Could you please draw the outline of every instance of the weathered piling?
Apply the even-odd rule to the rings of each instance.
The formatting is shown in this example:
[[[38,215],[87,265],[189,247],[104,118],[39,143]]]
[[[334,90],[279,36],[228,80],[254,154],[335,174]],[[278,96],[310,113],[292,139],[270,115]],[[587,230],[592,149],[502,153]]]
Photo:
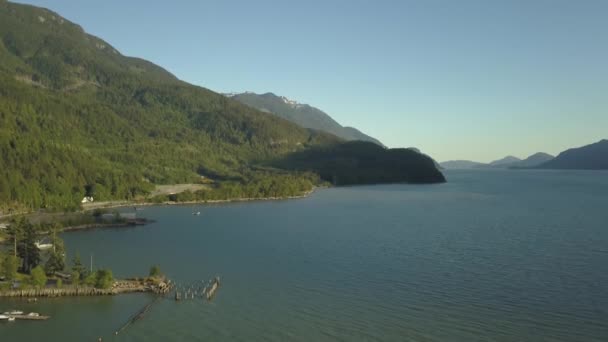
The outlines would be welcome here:
[[[158,296],[151,302],[145,306],[140,310],[130,317],[124,325],[115,332],[115,335],[117,335],[126,329],[132,324],[137,321],[143,318],[148,311],[149,311],[153,304],[154,304],[162,297]]]
[[[211,285],[211,286],[207,292],[206,297],[209,302],[214,296],[220,284],[220,280],[219,276],[216,276]]]

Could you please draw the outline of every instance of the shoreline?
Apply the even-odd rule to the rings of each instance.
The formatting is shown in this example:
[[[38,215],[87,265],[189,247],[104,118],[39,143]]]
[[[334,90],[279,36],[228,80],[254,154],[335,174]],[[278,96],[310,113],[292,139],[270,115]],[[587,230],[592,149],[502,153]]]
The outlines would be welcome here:
[[[0,290],[0,298],[45,298],[64,297],[87,296],[108,296],[133,293],[152,293],[160,295],[168,294],[172,287],[171,281],[165,282],[164,281],[156,285],[144,280],[137,281],[135,280],[115,280],[111,288],[106,289],[102,289],[89,286],[72,286],[70,285],[60,288],[24,289]]]
[[[271,201],[284,200],[303,199],[308,197],[314,193],[317,189],[323,187],[316,187],[298,196],[276,197],[254,198],[241,198],[221,200],[205,200],[197,201],[175,202],[162,202],[158,203],[152,202],[131,202],[127,203],[123,202],[119,203],[105,205],[92,208],[87,208],[81,211],[83,213],[89,212],[100,209],[109,209],[131,207],[158,206],[169,206],[192,205],[217,204],[226,203],[248,202],[257,201]],[[112,223],[92,223],[73,226],[66,226],[61,229],[62,232],[69,232],[101,228],[120,228],[141,226],[156,222],[153,220],[143,219],[145,220],[141,223],[134,224],[126,222]]]
[[[117,228],[130,227],[143,226],[152,223],[157,222],[153,220],[144,219],[136,223],[123,222],[115,223],[96,223],[84,224],[72,226],[68,226],[61,228],[61,232],[66,232],[84,230],[100,228]]]
[[[157,202],[135,202],[137,201],[114,203],[109,203],[105,205],[94,206],[83,208],[82,212],[87,212],[99,209],[107,209],[129,207],[161,206],[165,206],[205,204],[237,203],[238,202],[267,201],[289,200],[296,199],[303,199],[311,196],[317,189],[326,188],[324,187],[314,187],[314,188],[299,195],[295,196],[271,197],[236,198],[219,200],[202,200],[178,202],[173,201]]]
[[[86,213],[101,209],[108,209],[132,207],[161,206],[196,205],[231,203],[261,201],[273,201],[286,200],[303,199],[308,197],[313,194],[316,190],[328,187],[313,187],[312,189],[296,196],[272,197],[237,198],[218,200],[203,200],[179,202],[170,201],[160,202],[155,202],[145,201],[141,202],[133,201],[117,201],[99,202],[101,205],[92,205],[84,207],[80,210],[72,213]],[[101,228],[116,228],[143,225],[155,222],[144,218],[144,222],[135,224],[126,222],[110,223],[88,223],[62,227],[60,231],[65,232]],[[37,214],[36,210],[31,212],[15,214],[14,215],[22,215],[26,217]],[[63,212],[66,214],[71,212]]]

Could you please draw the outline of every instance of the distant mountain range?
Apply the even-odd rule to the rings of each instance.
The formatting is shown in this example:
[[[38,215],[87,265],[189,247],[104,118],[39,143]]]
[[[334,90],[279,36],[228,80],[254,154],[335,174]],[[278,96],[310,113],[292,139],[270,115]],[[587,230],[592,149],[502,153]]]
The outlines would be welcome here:
[[[534,154],[512,166],[522,168],[528,168],[538,166],[553,159],[555,157],[551,155],[546,153],[540,152]]]
[[[591,170],[608,169],[608,140],[604,139],[598,142],[588,145],[582,147],[569,149],[561,153],[555,158],[538,166],[538,168],[549,169],[587,169]]]
[[[488,163],[482,163],[465,160],[456,160],[441,162],[440,166],[445,169],[470,169],[509,168],[513,169],[524,168],[551,169],[580,169],[595,170],[608,169],[608,140],[604,139],[598,142],[577,148],[572,148],[560,153],[557,157],[542,152],[536,153],[523,160],[510,156]]]
[[[446,169],[457,169],[490,168],[494,169],[503,168],[529,168],[538,166],[554,158],[554,157],[546,153],[540,152],[534,154],[523,160],[513,156],[508,156],[498,160],[493,161],[489,163],[483,163],[465,160],[458,160],[448,161],[440,163],[440,166]]]
[[[342,126],[326,113],[317,108],[291,100],[283,96],[279,96],[272,93],[258,94],[249,92],[243,93],[235,93],[223,94],[226,96],[261,111],[273,114],[288,120],[304,128],[309,128],[329,133],[349,141],[359,140],[372,142],[384,147],[380,141],[363,133],[355,128]]]

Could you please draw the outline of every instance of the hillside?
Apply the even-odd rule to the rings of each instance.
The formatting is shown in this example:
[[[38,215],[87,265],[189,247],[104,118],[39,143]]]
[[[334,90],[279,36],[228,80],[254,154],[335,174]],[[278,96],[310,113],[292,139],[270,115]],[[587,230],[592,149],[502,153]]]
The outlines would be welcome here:
[[[144,60],[124,56],[107,42],[86,33],[77,25],[48,10],[1,1],[0,6],[0,191],[0,208],[37,207],[75,208],[85,193],[94,193],[97,200],[130,199],[147,194],[156,184],[195,183],[203,176],[222,182],[247,183],[253,179],[262,183],[264,177],[273,179],[273,171],[266,169],[260,173],[258,166],[315,147],[340,145],[344,141],[332,135],[303,128],[276,116],[261,112],[206,89],[182,82],[162,68]],[[231,187],[230,195],[239,196],[237,188]],[[426,171],[423,159],[418,157],[420,167]],[[291,177],[278,177],[285,180],[291,183]],[[283,188],[291,191],[288,183]]]
[[[553,159],[538,166],[538,168],[549,169],[586,169],[593,170],[608,169],[608,140],[604,139],[596,143],[577,148],[572,148],[561,153]]]
[[[272,93],[258,94],[247,92],[238,94],[225,94],[229,97],[242,103],[265,112],[271,113],[297,124],[302,127],[309,128],[329,133],[349,141],[357,140],[364,141],[369,141],[377,144],[383,146],[381,142],[376,139],[366,135],[355,128],[349,127],[343,127],[326,113],[316,108],[306,104],[302,104],[274,94]]]

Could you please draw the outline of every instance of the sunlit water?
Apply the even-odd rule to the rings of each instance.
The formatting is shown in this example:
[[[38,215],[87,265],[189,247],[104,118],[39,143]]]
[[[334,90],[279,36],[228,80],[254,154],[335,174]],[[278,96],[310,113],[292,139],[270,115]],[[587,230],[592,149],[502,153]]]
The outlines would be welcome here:
[[[137,214],[157,220],[154,224],[138,228],[106,229],[63,234],[70,256],[77,250],[87,263],[92,252],[96,267],[112,267],[116,276],[145,275],[152,264],[158,263],[170,278],[182,283],[194,283],[220,274],[223,283],[214,302],[161,300],[145,317],[117,336],[111,335],[130,316],[153,298],[149,295],[129,295],[99,298],[46,299],[34,304],[0,299],[0,311],[15,308],[51,315],[50,321],[0,323],[0,341],[95,341],[102,336],[104,341],[271,341],[370,340],[399,341],[608,341],[608,172],[554,171],[447,171],[449,183],[438,185],[390,185],[338,188],[318,191],[308,199],[204,206],[149,207]],[[191,216],[192,209],[201,210],[201,216]]]

